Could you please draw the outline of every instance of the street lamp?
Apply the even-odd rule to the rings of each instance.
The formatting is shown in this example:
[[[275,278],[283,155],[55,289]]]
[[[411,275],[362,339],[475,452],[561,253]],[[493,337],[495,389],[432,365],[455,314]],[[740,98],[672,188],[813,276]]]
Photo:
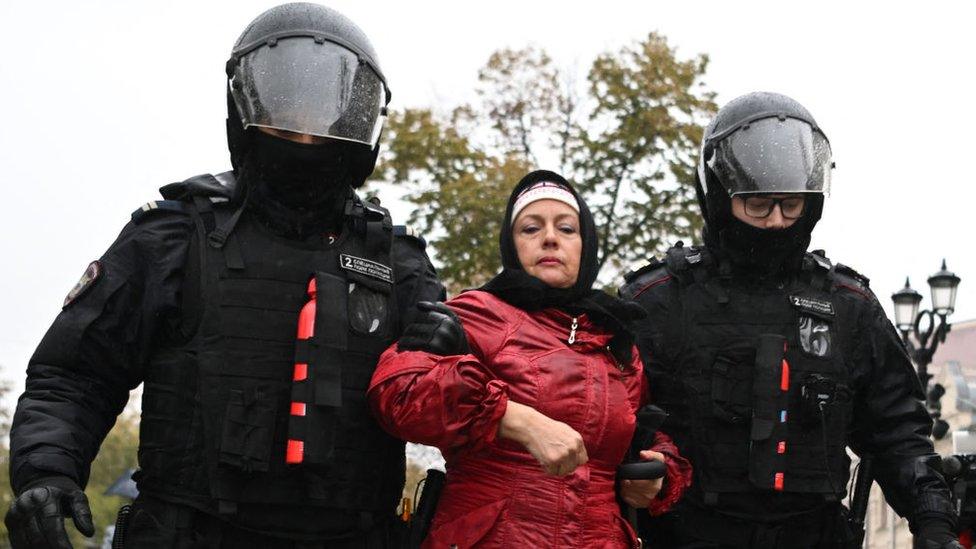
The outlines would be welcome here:
[[[892,295],[892,299],[894,303],[895,325],[904,335],[914,324],[922,297],[919,293],[910,287],[909,279],[906,276],[905,287]]]
[[[953,273],[947,270],[945,260],[943,259],[941,270],[927,279],[931,289],[931,296],[933,307],[936,313],[944,317],[954,311],[954,305],[956,297],[956,292],[960,278]]]
[[[941,418],[939,400],[944,392],[944,388],[938,384],[929,392],[928,384],[931,377],[927,369],[939,344],[944,341],[951,328],[946,318],[954,311],[956,291],[961,278],[947,270],[944,258],[941,270],[927,279],[931,290],[932,310],[918,311],[923,296],[910,287],[907,277],[905,287],[892,295],[894,305],[895,323],[900,332],[912,359],[917,365],[918,377],[926,394],[929,410],[936,422],[935,433],[937,438],[944,436],[948,426]],[[925,329],[921,328],[923,319],[927,320]]]

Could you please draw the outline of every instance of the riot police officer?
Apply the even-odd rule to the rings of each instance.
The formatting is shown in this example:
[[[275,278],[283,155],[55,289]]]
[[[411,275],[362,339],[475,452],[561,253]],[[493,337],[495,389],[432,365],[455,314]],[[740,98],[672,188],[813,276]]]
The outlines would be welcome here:
[[[88,268],[29,362],[25,391],[18,404],[11,434],[11,481],[17,496],[6,518],[14,547],[66,547],[63,519],[70,516],[86,536],[94,530],[84,492],[91,462],[133,387],[144,384],[137,481],[140,493],[118,532],[125,547],[388,547],[393,545],[394,515],[404,480],[404,444],[384,433],[369,415],[364,394],[379,355],[411,321],[416,301],[443,299],[443,290],[425,253],[423,241],[391,222],[388,211],[353,192],[373,171],[390,92],[371,44],[359,28],[339,13],[317,4],[297,3],[274,7],[256,18],[240,36],[227,63],[228,89],[227,131],[233,172],[195,177],[162,188],[163,199],[138,208],[114,244]]]
[[[860,546],[841,502],[848,484],[850,462],[846,448],[873,460],[874,477],[897,512],[907,518],[920,548],[955,547],[953,509],[930,438],[931,421],[922,403],[922,391],[907,354],[864,277],[848,267],[830,262],[822,251],[807,252],[811,233],[821,216],[833,165],[829,140],[808,111],[796,101],[775,93],[753,93],[737,98],[721,109],[704,132],[698,171],[698,200],[705,222],[704,247],[673,247],[665,257],[629,274],[621,293],[642,305],[650,314],[640,327],[639,344],[656,402],[670,413],[665,429],[694,466],[694,484],[672,514],[644,521],[645,535],[663,547],[701,547],[826,548]]]

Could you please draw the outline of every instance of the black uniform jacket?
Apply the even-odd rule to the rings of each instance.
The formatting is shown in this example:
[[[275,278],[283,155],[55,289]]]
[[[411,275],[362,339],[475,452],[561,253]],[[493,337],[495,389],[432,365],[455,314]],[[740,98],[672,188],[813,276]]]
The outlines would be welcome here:
[[[847,487],[845,444],[857,454],[874,456],[874,476],[894,510],[914,522],[930,515],[952,516],[949,496],[930,437],[932,421],[924,406],[922,390],[904,346],[874,294],[868,288],[867,279],[842,265],[832,266],[823,257],[807,254],[803,264],[813,272],[820,270],[819,281],[830,304],[844,333],[834,335],[831,352],[845,365],[850,412],[835,433],[828,429],[827,437],[842,436],[837,446],[841,463],[830,480],[839,497]],[[695,341],[694,333],[719,333],[723,338],[763,321],[755,319],[771,314],[781,301],[784,310],[791,311],[791,294],[803,294],[812,283],[808,272],[796,271],[784,279],[763,281],[733,272],[720,277],[707,249],[671,250],[667,262],[657,262],[629,275],[620,295],[637,301],[650,315],[639,324],[638,343],[654,399],[671,413],[663,429],[673,437],[683,454],[694,462],[696,480],[686,497],[702,505],[705,475],[721,480],[721,471],[704,471],[694,456],[712,449],[701,448],[702,428],[693,424],[709,412],[691,409],[696,400],[689,380],[711,367],[702,349],[718,342]],[[824,494],[777,492],[757,488],[740,494],[723,494],[717,510],[749,519],[777,520],[824,504]],[[702,330],[700,326],[720,322],[714,318],[702,318],[702,310],[721,310],[721,305],[700,306],[700,300],[748,303],[754,299],[754,317],[740,319],[717,330]],[[806,441],[819,451],[820,430]],[[745,451],[750,451],[748,429],[741,442]],[[816,299],[801,306],[817,306]]]
[[[130,390],[138,386],[146,376],[145,368],[156,351],[192,337],[194,289],[184,276],[186,264],[196,254],[187,254],[197,237],[191,217],[177,208],[151,207],[134,214],[140,221],[129,223],[98,262],[99,276],[59,314],[29,361],[25,391],[19,400],[11,432],[11,482],[16,494],[38,478],[63,474],[85,487],[90,467],[101,443],[127,402]],[[415,304],[419,300],[442,301],[445,293],[425,252],[422,240],[396,229],[391,256],[395,271],[400,328],[407,326],[417,311]]]

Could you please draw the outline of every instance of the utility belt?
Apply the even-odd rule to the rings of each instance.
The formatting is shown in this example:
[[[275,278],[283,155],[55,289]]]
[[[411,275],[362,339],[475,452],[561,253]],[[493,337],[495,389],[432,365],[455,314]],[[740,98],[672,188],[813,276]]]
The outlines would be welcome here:
[[[141,494],[133,504],[123,506],[119,512],[112,547],[116,549],[135,547],[240,547],[324,549],[359,549],[366,547],[381,549],[400,549],[407,532],[402,523],[392,516],[366,530],[357,530],[334,536],[323,535],[288,535],[258,531],[234,524],[186,505],[168,502],[145,494]],[[323,513],[332,512],[324,509]]]
[[[734,548],[795,549],[852,549],[861,547],[847,525],[847,509],[838,503],[830,504],[774,522],[761,522],[726,515],[714,510],[683,502],[665,519],[667,523],[660,525],[666,536],[680,543],[703,540]]]

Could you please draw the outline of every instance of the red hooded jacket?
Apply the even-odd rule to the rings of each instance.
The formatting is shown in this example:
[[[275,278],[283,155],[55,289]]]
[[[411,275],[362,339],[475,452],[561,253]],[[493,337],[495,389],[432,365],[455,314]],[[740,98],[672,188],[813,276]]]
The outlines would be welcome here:
[[[385,430],[404,439],[438,447],[447,461],[447,481],[424,548],[565,547],[621,548],[637,546],[635,534],[622,517],[615,499],[615,469],[623,460],[633,436],[636,410],[646,401],[646,380],[636,348],[631,364],[618,364],[607,348],[612,336],[581,314],[574,337],[570,344],[573,317],[554,308],[527,313],[484,291],[468,291],[447,302],[461,319],[472,353],[465,355],[439,356],[419,351],[398,351],[395,344],[382,355],[367,395],[376,417]],[[590,460],[565,477],[546,475],[541,466],[519,443],[495,437],[509,399],[533,408],[552,419],[566,423],[582,436]],[[668,474],[663,492],[650,508],[659,514],[677,500],[690,482],[690,468],[667,437],[659,434],[653,449],[668,455]]]

